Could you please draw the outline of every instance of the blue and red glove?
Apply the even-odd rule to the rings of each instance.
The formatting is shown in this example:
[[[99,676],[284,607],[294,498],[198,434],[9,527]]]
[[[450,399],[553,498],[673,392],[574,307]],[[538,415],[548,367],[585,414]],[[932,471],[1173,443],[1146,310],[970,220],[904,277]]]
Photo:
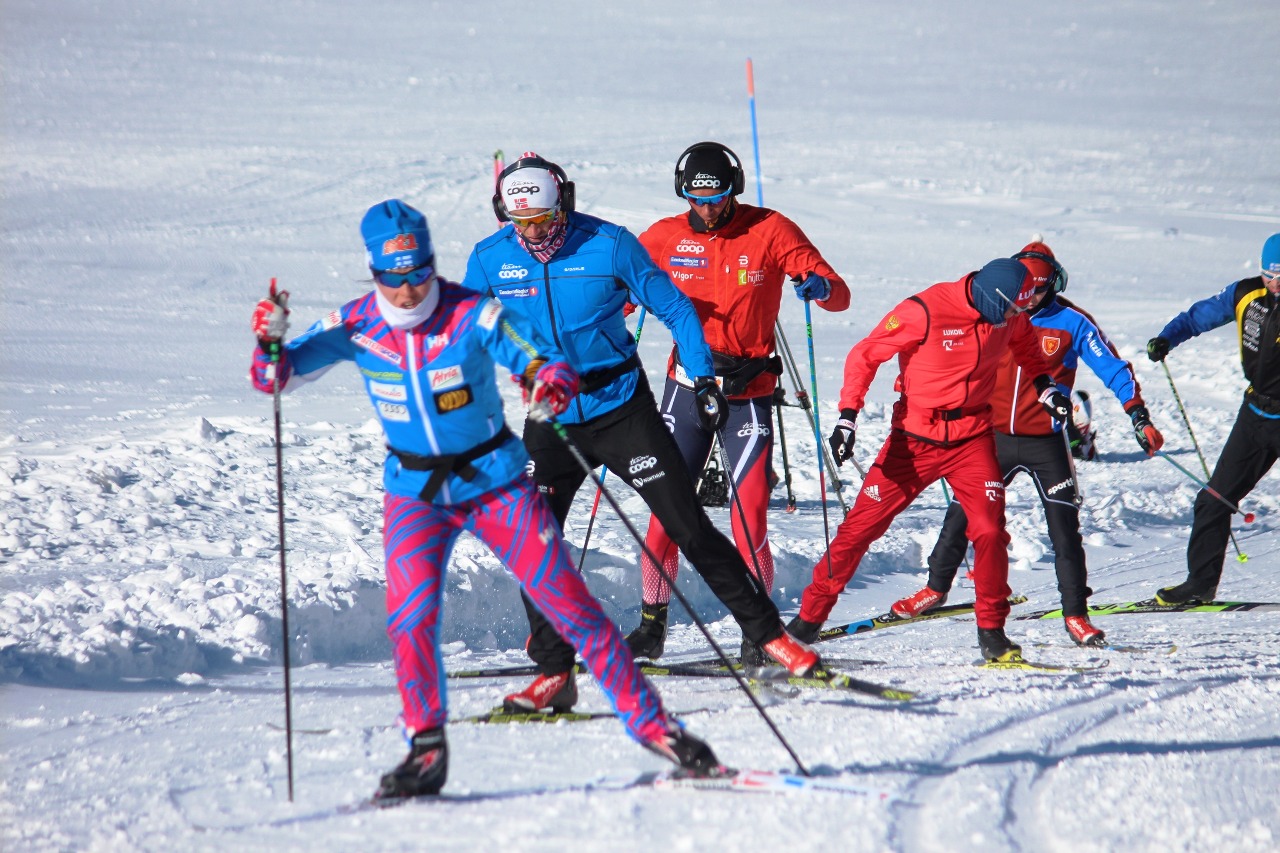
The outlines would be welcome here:
[[[528,418],[536,422],[545,422],[563,413],[578,391],[579,381],[577,374],[564,362],[549,362],[537,369],[529,396]]]

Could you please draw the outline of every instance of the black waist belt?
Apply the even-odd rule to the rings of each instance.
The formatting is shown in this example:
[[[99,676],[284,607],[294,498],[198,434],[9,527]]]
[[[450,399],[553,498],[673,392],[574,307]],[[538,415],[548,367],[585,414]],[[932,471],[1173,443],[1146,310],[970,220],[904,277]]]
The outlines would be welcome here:
[[[1245,397],[1246,401],[1269,415],[1280,415],[1280,399],[1261,394],[1251,389],[1246,392]]]
[[[494,451],[515,436],[505,424],[500,431],[489,439],[461,453],[435,456],[425,456],[388,447],[388,451],[396,456],[404,469],[432,473],[419,495],[420,500],[431,502],[443,486],[448,476],[455,473],[467,482],[472,481],[479,472],[470,462]]]
[[[779,376],[782,372],[782,363],[780,357],[776,355],[756,358],[736,357],[713,351],[713,368],[716,375],[722,378],[722,390],[728,396],[735,396],[743,393],[753,380],[763,373],[768,372]]]
[[[737,396],[742,394],[754,379],[766,372],[779,376],[783,373],[782,361],[778,355],[757,358],[730,355],[712,350],[714,374],[721,379],[721,388],[726,396]],[[678,351],[676,359],[679,364]]]
[[[976,407],[962,407],[951,409],[935,409],[933,415],[934,419],[945,421],[955,421],[967,416],[979,414],[989,409],[988,405]]]
[[[641,361],[637,351],[632,353],[628,358],[612,366],[583,374],[579,378],[579,393],[590,393],[606,386],[616,379],[640,367]]]

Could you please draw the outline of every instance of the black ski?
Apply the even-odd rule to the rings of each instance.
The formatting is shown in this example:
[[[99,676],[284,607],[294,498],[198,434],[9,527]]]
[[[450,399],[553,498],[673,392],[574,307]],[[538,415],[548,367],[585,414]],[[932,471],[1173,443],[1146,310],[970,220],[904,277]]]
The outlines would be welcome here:
[[[1140,601],[1090,606],[1087,613],[1091,616],[1099,616],[1124,614],[1181,612],[1190,613],[1218,613],[1260,611],[1280,611],[1280,603],[1262,602],[1240,602],[1218,601],[1199,604],[1160,605],[1153,598]],[[1063,611],[1060,609],[1031,612],[1012,617],[1017,620],[1035,620],[1063,618]]]
[[[451,719],[450,723],[489,724],[570,723],[617,718],[613,711],[586,712],[569,711],[565,712],[508,712],[499,707],[490,711],[474,715]],[[679,717],[706,712],[710,709],[703,708],[681,711],[670,711],[672,715]]]
[[[1106,651],[1130,654],[1150,654],[1173,655],[1179,648],[1174,644],[1144,646],[1104,643],[1099,646],[1089,646],[1084,648],[1099,651]],[[1060,644],[1044,642],[1030,644],[1036,648],[1062,648],[1066,644]]]
[[[825,641],[862,633],[909,624],[956,616],[969,615],[974,612],[975,603],[940,606],[914,617],[901,617],[890,611],[878,616],[824,629],[818,635],[816,642]],[[1028,599],[1022,595],[1012,595],[1008,600],[1011,605],[1025,603]]]
[[[643,674],[653,676],[682,675],[697,676],[728,672],[720,658],[708,657],[698,659],[661,664],[649,662],[642,659],[637,662]],[[538,666],[531,664],[447,672],[447,679],[471,679],[534,676],[539,673]],[[866,659],[842,658],[837,661],[838,665],[855,666],[882,665],[883,661]],[[580,661],[575,664],[575,672],[579,674],[589,674],[585,664]],[[730,657],[734,669],[742,670],[743,666],[739,658]]]
[[[820,676],[803,677],[792,675],[783,668],[765,668],[744,679],[749,685],[767,687],[782,685],[806,688],[855,692],[891,701],[909,701],[915,697],[915,692],[891,687],[860,679],[841,673],[830,673]]]

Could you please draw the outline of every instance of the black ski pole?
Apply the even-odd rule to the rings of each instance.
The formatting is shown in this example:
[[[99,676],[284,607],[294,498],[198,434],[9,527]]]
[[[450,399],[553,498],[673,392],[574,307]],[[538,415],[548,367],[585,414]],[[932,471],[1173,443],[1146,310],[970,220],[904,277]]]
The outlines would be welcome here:
[[[291,704],[290,636],[288,614],[287,578],[282,441],[281,392],[281,342],[277,340],[268,345],[273,371],[272,381],[273,387],[274,439],[275,447],[280,579],[281,594],[285,708],[285,726],[287,742],[286,753],[289,801],[294,802],[293,743]],[[277,282],[274,276],[271,280],[270,293],[273,299],[277,297]]]
[[[1211,478],[1210,472],[1193,430],[1170,371],[1165,360],[1160,360],[1178,408],[1201,464],[1206,480]],[[1234,531],[1228,531],[1239,562],[1244,562],[1248,561],[1248,556],[1242,552],[1236,540]]]
[[[688,600],[679,589],[663,565],[646,545],[643,539],[610,490],[601,483],[600,492],[645,554],[649,558],[671,588],[673,594],[685,609],[721,662],[733,676],[739,686],[779,742],[788,753],[802,776],[811,775],[795,751],[774,723],[739,671],[733,667],[733,663],[715,640]],[[589,478],[593,469],[558,420],[552,418],[547,421]]]
[[[1064,441],[1064,445],[1072,481],[1075,487],[1075,494],[1073,501],[1078,508],[1082,507],[1085,499],[1082,485],[1079,479],[1071,448],[1071,442],[1066,423],[1064,422],[1061,432]]]
[[[608,468],[601,466],[595,495],[587,529],[585,533],[578,566],[579,573],[581,572],[584,562],[598,510],[602,490]],[[634,339],[637,344],[640,340],[647,309],[643,305],[639,309],[636,331]]]
[[[775,386],[773,399],[776,411],[776,419],[784,473],[784,484],[787,493],[785,513],[794,513],[796,509],[796,502],[792,487],[792,477],[789,464],[785,438],[785,430],[783,420],[783,414],[785,395],[785,389],[779,384]]]

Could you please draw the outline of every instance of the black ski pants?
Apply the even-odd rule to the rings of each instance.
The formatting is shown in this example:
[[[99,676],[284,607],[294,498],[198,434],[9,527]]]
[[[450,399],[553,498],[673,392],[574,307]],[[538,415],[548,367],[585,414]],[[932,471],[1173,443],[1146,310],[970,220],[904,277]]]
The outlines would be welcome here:
[[[1044,509],[1050,538],[1055,552],[1055,565],[1064,616],[1087,615],[1087,599],[1093,592],[1087,585],[1087,568],[1079,526],[1079,512],[1076,503],[1077,485],[1073,476],[1070,456],[1061,434],[1042,436],[1009,436],[996,431],[995,440],[998,460],[1006,487],[1022,471],[1032,478]],[[940,592],[949,591],[969,545],[966,537],[967,519],[959,503],[953,501],[949,506],[938,541],[928,559],[930,588]]]
[[[1261,415],[1246,402],[1241,409],[1208,482],[1209,486],[1237,507],[1270,469],[1280,453],[1280,418]],[[1225,504],[1202,489],[1194,500],[1193,523],[1187,550],[1188,578],[1198,590],[1216,588],[1221,578],[1231,527],[1232,511]]]
[[[744,636],[761,645],[781,635],[783,628],[778,610],[763,587],[749,571],[736,547],[709,519],[696,496],[694,482],[677,445],[660,416],[649,385],[643,378],[633,398],[609,413],[582,424],[563,424],[568,435],[593,468],[601,464],[636,490],[682,552],[741,627]],[[562,527],[586,474],[550,426],[526,420],[524,442],[533,462],[532,476]],[[575,653],[526,597],[524,602],[531,630],[527,652],[544,674],[562,673],[573,666]]]

